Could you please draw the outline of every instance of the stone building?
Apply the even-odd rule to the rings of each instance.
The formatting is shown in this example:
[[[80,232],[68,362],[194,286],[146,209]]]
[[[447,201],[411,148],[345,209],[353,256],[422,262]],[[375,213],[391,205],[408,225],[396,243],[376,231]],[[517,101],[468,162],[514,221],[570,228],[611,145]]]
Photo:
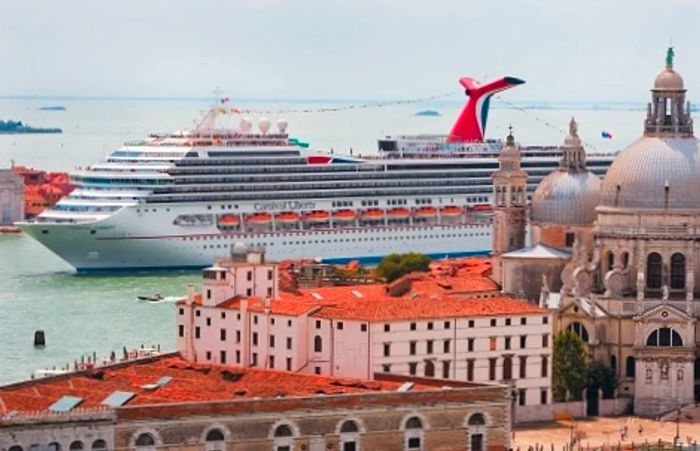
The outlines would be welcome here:
[[[507,386],[381,375],[372,381],[256,369],[191,363],[171,354],[145,360],[119,364],[0,387],[0,451],[50,450],[209,451],[337,451],[504,450],[510,446],[510,392]]]
[[[641,137],[619,154],[600,185],[591,176],[578,176],[579,183],[555,196],[553,186],[564,186],[562,175],[553,175],[550,186],[544,179],[532,201],[533,238],[573,254],[561,272],[559,284],[542,283],[541,302],[555,312],[554,332],[567,328],[574,330],[587,343],[592,359],[613,367],[620,381],[619,393],[633,395],[635,413],[642,415],[657,415],[697,400],[700,366],[696,358],[697,337],[697,318],[700,313],[700,288],[694,283],[700,275],[700,246],[700,148],[694,135],[690,107],[686,100],[683,79],[673,68],[673,54],[670,48],[665,68],[655,79]],[[571,174],[572,161],[570,153],[564,162]],[[556,199],[559,208],[549,208],[550,199]],[[549,233],[549,224],[555,224],[554,233]]]
[[[9,225],[24,219],[24,186],[23,179],[19,176],[14,174],[12,170],[4,170],[0,169],[0,225]]]

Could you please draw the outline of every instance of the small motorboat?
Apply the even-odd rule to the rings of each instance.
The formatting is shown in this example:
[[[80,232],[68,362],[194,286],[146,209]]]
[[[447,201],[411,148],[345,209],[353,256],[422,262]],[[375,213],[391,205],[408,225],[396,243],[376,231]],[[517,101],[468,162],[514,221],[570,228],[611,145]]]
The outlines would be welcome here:
[[[164,300],[164,298],[161,294],[157,293],[153,294],[155,295],[147,296],[137,296],[139,300],[147,301],[152,302],[158,302]]]

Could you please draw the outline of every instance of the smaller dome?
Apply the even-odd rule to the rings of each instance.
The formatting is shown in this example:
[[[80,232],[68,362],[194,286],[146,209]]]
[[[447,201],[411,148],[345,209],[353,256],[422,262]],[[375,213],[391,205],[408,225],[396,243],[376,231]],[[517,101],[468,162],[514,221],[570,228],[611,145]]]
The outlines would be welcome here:
[[[658,74],[654,82],[654,90],[675,91],[679,91],[684,90],[684,83],[682,77],[672,68],[666,68]]]
[[[552,225],[592,225],[596,218],[596,208],[600,203],[601,181],[595,174],[588,171],[569,171],[564,168],[558,168],[543,179],[539,184],[532,198],[531,217],[533,223]]]

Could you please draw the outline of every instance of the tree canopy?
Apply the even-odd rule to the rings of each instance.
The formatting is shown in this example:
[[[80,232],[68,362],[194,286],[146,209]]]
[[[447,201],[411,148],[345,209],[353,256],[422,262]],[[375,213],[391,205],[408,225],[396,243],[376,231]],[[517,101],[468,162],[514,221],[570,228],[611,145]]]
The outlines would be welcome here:
[[[588,367],[588,352],[581,338],[575,333],[569,329],[565,329],[558,333],[554,338],[553,344],[552,381],[552,387],[553,397],[555,401],[560,402],[567,401],[567,394],[570,399],[577,400],[581,400],[583,391],[588,385],[589,380]]]
[[[430,262],[430,258],[424,254],[416,253],[406,253],[404,254],[391,254],[384,257],[379,264],[377,268],[377,274],[382,277],[391,282],[411,272],[418,271],[428,271]]]
[[[602,390],[603,397],[607,399],[612,398],[618,385],[617,377],[613,369],[603,364],[604,363],[595,362],[590,365],[588,372],[588,390]]]

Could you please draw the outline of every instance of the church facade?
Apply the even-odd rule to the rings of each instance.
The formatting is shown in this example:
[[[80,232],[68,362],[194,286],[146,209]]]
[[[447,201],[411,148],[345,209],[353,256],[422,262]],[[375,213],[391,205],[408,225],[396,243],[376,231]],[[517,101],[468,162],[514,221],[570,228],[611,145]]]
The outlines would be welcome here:
[[[633,396],[635,414],[654,416],[698,400],[700,376],[696,355],[698,341],[697,320],[700,315],[700,288],[695,282],[700,276],[700,145],[693,133],[693,125],[682,77],[673,69],[673,52],[669,49],[665,69],[656,77],[644,122],[644,134],[619,154],[602,181],[585,169],[585,152],[577,135],[577,126],[572,120],[560,167],[541,182],[532,200],[531,212],[532,246],[497,254],[502,286],[507,291],[524,294],[536,272],[540,282],[539,297],[541,305],[553,310],[555,332],[568,328],[577,333],[587,345],[591,359],[609,365],[619,377],[619,394]],[[559,266],[536,259],[544,250],[561,256]],[[502,233],[497,227],[495,241],[504,240]],[[520,233],[511,229],[508,236]]]

